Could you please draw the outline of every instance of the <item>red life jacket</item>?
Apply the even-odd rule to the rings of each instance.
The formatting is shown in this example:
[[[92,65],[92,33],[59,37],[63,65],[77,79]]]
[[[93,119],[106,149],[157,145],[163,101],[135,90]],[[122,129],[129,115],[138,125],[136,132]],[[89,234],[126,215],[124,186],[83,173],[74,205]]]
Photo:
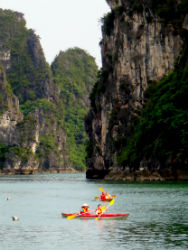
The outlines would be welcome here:
[[[100,197],[101,200],[105,200],[105,194],[102,193]]]
[[[89,208],[87,207],[82,207],[80,211],[80,215],[81,214],[89,213]]]

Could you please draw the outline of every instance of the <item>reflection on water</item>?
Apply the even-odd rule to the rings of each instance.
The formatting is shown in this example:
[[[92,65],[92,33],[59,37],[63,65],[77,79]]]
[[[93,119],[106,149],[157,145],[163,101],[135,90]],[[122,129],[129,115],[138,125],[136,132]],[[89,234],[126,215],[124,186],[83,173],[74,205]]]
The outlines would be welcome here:
[[[145,250],[166,249],[185,250],[188,246],[188,184],[164,183],[132,183],[86,180],[84,174],[41,174],[26,176],[0,176],[0,250],[34,250],[38,249],[69,250],[90,250],[94,249],[101,250],[107,249],[130,250],[134,249]],[[75,219],[69,220],[61,218],[61,212],[77,212],[83,203],[89,203],[91,209],[95,209],[98,201],[93,198],[101,193],[98,188],[101,186],[110,193],[117,195],[115,203],[109,207],[109,212],[116,213],[120,212],[131,213],[127,220],[85,220]],[[11,216],[16,215],[21,219],[17,222],[13,222],[11,217]],[[7,201],[7,196],[11,196],[11,200]]]

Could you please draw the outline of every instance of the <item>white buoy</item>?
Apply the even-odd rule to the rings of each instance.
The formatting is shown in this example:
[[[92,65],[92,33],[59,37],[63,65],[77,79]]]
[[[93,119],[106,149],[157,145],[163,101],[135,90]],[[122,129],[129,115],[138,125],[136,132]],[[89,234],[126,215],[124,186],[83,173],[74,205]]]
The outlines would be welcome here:
[[[14,221],[18,221],[19,220],[18,216],[12,216],[12,220]]]
[[[7,200],[11,200],[11,197],[7,197]]]

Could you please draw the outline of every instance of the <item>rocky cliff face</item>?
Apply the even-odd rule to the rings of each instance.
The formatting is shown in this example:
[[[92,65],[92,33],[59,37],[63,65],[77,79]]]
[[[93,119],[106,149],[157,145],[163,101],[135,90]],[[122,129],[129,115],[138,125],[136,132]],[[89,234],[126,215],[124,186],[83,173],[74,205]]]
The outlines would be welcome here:
[[[32,30],[28,30],[25,26],[25,21],[22,14],[8,10],[4,10],[0,9],[0,62],[1,66],[0,71],[0,168],[1,173],[32,173],[36,171],[55,171],[57,172],[71,169],[71,165],[68,150],[66,144],[66,137],[63,125],[63,111],[59,105],[60,101],[59,90],[54,83],[51,74],[50,68],[46,61],[38,38]]]
[[[96,81],[97,71],[97,66],[93,57],[89,55],[86,51],[75,47],[68,50],[64,52],[61,51],[56,57],[54,61],[51,66],[55,83],[59,86],[60,90],[61,104],[63,106],[64,114],[65,128],[67,136],[67,143],[69,147],[70,157],[74,168],[78,170],[85,170],[85,146],[87,138],[84,126],[84,118],[87,113],[89,109],[89,95],[93,86]]]
[[[151,1],[141,1],[109,0],[107,1],[111,8],[111,12],[103,18],[103,38],[101,42],[101,46],[103,65],[100,73],[100,77],[94,88],[90,98],[92,107],[85,120],[86,129],[90,139],[88,147],[87,164],[87,178],[103,178],[109,176],[114,172],[120,173],[122,178],[131,180],[138,179],[135,174],[139,169],[140,163],[135,166],[118,164],[117,158],[121,155],[123,148],[127,143],[133,132],[134,127],[137,120],[145,103],[145,93],[149,84],[158,82],[162,77],[170,72],[174,69],[174,64],[182,48],[184,41],[174,21],[163,17],[162,9],[167,8],[166,3]],[[155,176],[147,175],[146,179],[166,179],[158,174]],[[179,1],[173,1],[174,8],[178,8]],[[185,18],[184,14],[181,20]]]
[[[19,125],[23,122],[23,116],[20,110],[18,98],[12,92],[10,84],[7,81],[5,71],[1,65],[0,74],[0,108],[1,112],[0,117],[0,173],[6,173],[29,172],[34,170],[38,168],[38,162],[34,159],[34,155],[30,151],[32,147],[31,143],[28,139],[28,145],[24,145],[22,141],[22,135],[26,133],[22,132]],[[30,136],[34,132],[30,130]]]
[[[0,139],[1,143],[8,145],[9,144],[13,141],[18,142],[18,139],[15,132],[17,123],[19,123],[23,118],[23,117],[19,109],[19,103],[18,99],[12,92],[10,86],[7,81],[6,78],[5,73],[2,66],[1,65],[0,72],[0,113]]]

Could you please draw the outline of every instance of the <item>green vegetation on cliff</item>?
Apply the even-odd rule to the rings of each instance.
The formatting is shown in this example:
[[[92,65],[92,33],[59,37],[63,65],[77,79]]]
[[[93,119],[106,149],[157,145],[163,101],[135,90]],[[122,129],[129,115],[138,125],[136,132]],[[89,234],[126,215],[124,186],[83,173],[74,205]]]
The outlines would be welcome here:
[[[26,28],[26,24],[24,19],[23,14],[9,10],[0,10],[0,34],[1,48],[0,48],[2,52],[10,52],[11,62],[11,67],[8,67],[7,74],[7,79],[10,84],[15,95],[19,98],[19,102],[23,104],[26,100],[34,100],[38,98],[43,98],[45,95],[44,85],[43,83],[50,78],[50,69],[45,61],[44,57],[43,52],[39,43],[38,38],[35,34],[33,30]]]
[[[94,58],[87,54],[84,50],[77,48],[73,48],[59,54],[55,59],[51,66],[55,82],[60,88],[61,94],[60,92],[61,104],[63,106],[64,114],[64,121],[67,137],[67,141],[69,146],[71,159],[74,168],[81,170],[85,169],[85,147],[87,138],[84,126],[84,118],[88,111],[89,107],[89,95],[92,88],[96,80],[97,71],[97,67]]]
[[[0,65],[0,117],[6,109],[7,110],[8,110],[8,106],[7,101],[8,96],[12,97],[13,94],[10,84],[6,81],[5,76],[4,70],[1,64]]]
[[[12,154],[14,158],[15,157],[19,157],[23,162],[27,162],[29,159],[29,155],[33,153],[29,150],[25,148],[18,146],[7,146],[3,144],[0,141],[0,168],[1,170],[3,168],[3,164],[6,159],[7,159],[9,154]]]

